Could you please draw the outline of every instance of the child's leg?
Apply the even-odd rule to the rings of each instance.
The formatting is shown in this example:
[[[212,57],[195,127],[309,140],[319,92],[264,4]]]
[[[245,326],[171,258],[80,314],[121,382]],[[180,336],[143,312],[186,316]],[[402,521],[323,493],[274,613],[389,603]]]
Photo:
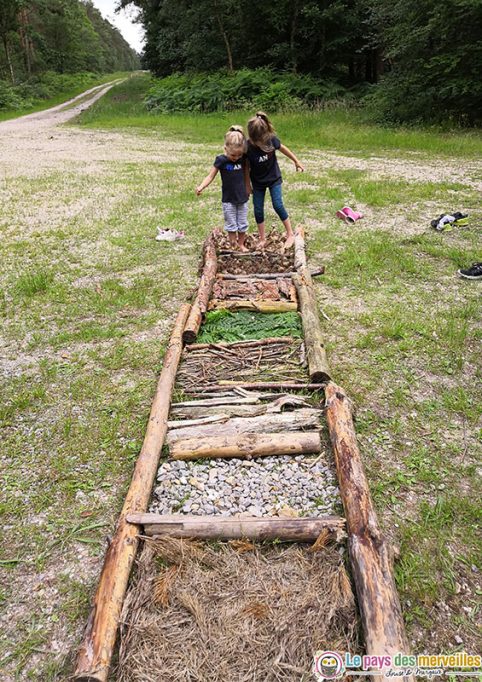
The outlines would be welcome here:
[[[241,251],[247,251],[247,249],[244,245],[248,228],[248,202],[237,205],[237,214],[238,244]]]
[[[266,241],[265,236],[264,206],[265,195],[266,189],[257,189],[253,188],[253,202],[255,219],[257,224],[258,231],[259,237],[259,246],[263,247]]]
[[[236,204],[226,202],[222,202],[223,211],[224,219],[224,229],[227,231],[229,240],[230,247],[234,250],[237,244],[237,210]]]
[[[282,184],[280,183],[271,187],[270,188],[270,192],[273,208],[281,220],[285,228],[287,238],[285,242],[285,248],[288,248],[294,244],[294,236],[289,215],[283,203],[282,194]]]

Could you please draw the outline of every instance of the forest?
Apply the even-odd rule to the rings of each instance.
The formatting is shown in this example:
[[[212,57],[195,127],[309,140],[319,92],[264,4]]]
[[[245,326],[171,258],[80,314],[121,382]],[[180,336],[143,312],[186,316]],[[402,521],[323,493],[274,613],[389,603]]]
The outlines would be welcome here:
[[[60,91],[69,89],[76,83],[89,85],[93,78],[85,74],[100,74],[139,69],[139,57],[122,36],[120,32],[105,19],[89,0],[0,0],[0,109],[11,108],[26,108],[36,99],[47,99]]]
[[[374,117],[386,121],[451,121],[458,124],[475,125],[482,120],[482,0],[310,0],[197,0],[120,0],[121,6],[137,6],[146,32],[144,66],[161,78],[176,73],[212,73],[222,70],[228,74],[244,69],[255,70],[266,67],[273,75],[282,73],[311,76],[326,92],[347,94],[353,100],[369,105]],[[287,93],[299,96],[292,78]]]

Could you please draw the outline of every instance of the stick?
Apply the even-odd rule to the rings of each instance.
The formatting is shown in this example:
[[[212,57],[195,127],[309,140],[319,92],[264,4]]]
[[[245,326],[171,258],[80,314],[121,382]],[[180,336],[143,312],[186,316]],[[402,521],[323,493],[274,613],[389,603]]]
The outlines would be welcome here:
[[[168,430],[175,430],[195,427],[219,423],[220,422],[225,422],[229,420],[230,416],[229,414],[223,414],[219,413],[214,415],[188,419],[167,421]]]
[[[298,274],[292,277],[297,290],[301,311],[305,345],[310,377],[310,380],[315,383],[330,380],[331,376],[331,371],[329,367],[323,341],[315,294],[311,277],[307,268],[301,268]]]
[[[319,431],[312,432],[300,432],[292,434],[275,433],[255,434],[243,434],[236,436],[223,436],[206,439],[201,443],[198,438],[181,439],[175,442],[171,448],[171,458],[175,460],[190,460],[206,458],[239,458],[244,459],[254,457],[285,455],[318,454],[321,450],[321,443]]]
[[[264,382],[233,382],[225,381],[220,384],[206,385],[201,385],[191,389],[184,389],[185,394],[201,394],[204,392],[212,392],[225,391],[227,387],[232,386],[240,387],[247,390],[253,390],[257,391],[262,390],[271,390],[294,391],[298,390],[311,391],[317,391],[325,388],[326,383],[286,383]]]
[[[208,311],[221,309],[234,310],[251,310],[264,313],[269,313],[292,312],[297,311],[298,307],[296,302],[289,301],[259,300],[226,300],[212,299],[208,305]]]
[[[232,342],[224,342],[192,344],[186,347],[186,351],[198,350],[203,349],[208,349],[213,347],[240,349],[274,344],[292,344],[295,340],[291,337],[271,337],[257,340],[253,340]]]
[[[144,533],[149,536],[167,536],[179,538],[193,538],[207,540],[231,540],[236,539],[293,541],[298,542],[313,542],[319,537],[320,533],[326,530],[339,541],[344,537],[345,520],[341,517],[331,516],[308,518],[243,517],[197,516],[146,514],[132,514],[128,516],[128,522],[144,526]]]
[[[327,422],[335,456],[340,491],[344,507],[349,538],[348,543],[354,578],[364,631],[367,655],[393,655],[397,652],[409,653],[401,609],[392,571],[392,562],[386,541],[379,527],[357,443],[349,401],[342,388],[331,382],[325,387]],[[411,676],[402,678],[406,681],[415,679]]]
[[[294,272],[266,273],[255,273],[247,275],[235,275],[224,273],[218,273],[215,277],[225,280],[250,281],[258,279],[275,280],[281,278],[290,278],[297,272],[293,271]],[[323,275],[325,271],[324,265],[309,271],[312,277]]]
[[[163,362],[163,366],[152,405],[144,440],[133,474],[128,492],[113,537],[106,554],[91,612],[77,660],[74,678],[86,681],[106,682],[117,632],[124,597],[132,564],[137,550],[139,532],[137,527],[126,522],[127,514],[146,511],[157,470],[163,444],[167,429],[167,419],[175,377],[182,350],[182,332],[191,307],[185,303],[178,313]]]
[[[206,312],[209,300],[215,280],[217,265],[216,247],[215,242],[214,233],[211,233],[206,240],[204,246],[204,262],[203,269],[196,297],[192,306],[190,314],[183,333],[183,339],[184,343],[191,343],[195,341],[198,332],[205,312]]]

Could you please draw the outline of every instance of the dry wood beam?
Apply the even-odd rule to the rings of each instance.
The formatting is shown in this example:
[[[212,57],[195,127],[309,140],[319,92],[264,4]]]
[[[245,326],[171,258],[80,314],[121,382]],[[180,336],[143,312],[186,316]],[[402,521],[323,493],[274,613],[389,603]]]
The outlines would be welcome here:
[[[208,305],[208,311],[221,309],[234,310],[248,310],[265,313],[271,313],[294,312],[298,310],[297,303],[292,301],[257,300],[228,300],[212,299]]]
[[[201,385],[195,388],[189,388],[183,389],[186,394],[199,394],[212,392],[213,393],[225,391],[230,388],[242,388],[246,390],[263,391],[261,390],[272,391],[308,391],[312,392],[324,389],[326,383],[294,383],[260,382],[232,382],[226,381],[219,384],[207,385]]]
[[[183,334],[183,339],[184,343],[191,343],[195,341],[198,332],[204,315],[207,309],[209,300],[215,280],[217,268],[217,261],[215,235],[213,231],[208,237],[205,242],[203,250],[203,268],[195,300],[194,300],[188,320],[187,320]]]
[[[365,637],[367,655],[393,655],[398,652],[409,653],[401,609],[392,571],[392,561],[389,547],[380,529],[357,443],[350,403],[343,389],[331,381],[325,388],[327,422],[335,457],[340,492],[346,517],[350,558]],[[411,676],[402,678],[407,682],[415,679]]]
[[[126,516],[131,513],[146,511],[158,467],[162,447],[167,430],[167,420],[176,373],[182,351],[182,333],[191,307],[187,304],[183,304],[178,314],[163,361],[163,366],[152,405],[144,440],[133,474],[130,486],[112,539],[106,554],[91,612],[78,656],[74,675],[74,679],[86,682],[106,682],[108,675],[124,598],[131,569],[137,551],[139,528],[126,522]]]
[[[196,516],[174,515],[142,514],[130,514],[127,519],[129,523],[137,524],[143,526],[145,535],[157,537],[168,536],[178,538],[193,538],[205,540],[226,540],[245,539],[261,541],[266,540],[275,540],[299,542],[315,542],[322,532],[328,532],[333,540],[340,541],[346,537],[344,532],[345,520],[338,516],[331,516],[308,518],[245,517]]]
[[[294,267],[297,272],[300,268],[307,267],[307,264],[305,248],[304,229],[302,226],[298,226],[295,231],[294,242]]]
[[[298,274],[292,278],[297,290],[302,320],[307,361],[309,369],[310,379],[313,383],[317,383],[330,380],[331,374],[324,346],[315,293],[311,277],[307,268],[301,268]]]
[[[246,281],[248,282],[252,280],[276,280],[282,278],[292,278],[296,271],[291,272],[269,273],[255,273],[247,275],[236,275],[224,273],[218,273],[215,277],[225,280]],[[309,271],[312,277],[323,275],[325,271],[324,265]]]
[[[223,350],[227,348],[232,348],[233,350],[247,348],[276,344],[283,344],[292,345],[296,340],[292,337],[286,336],[284,337],[273,337],[256,340],[247,341],[229,342],[205,343],[192,344],[186,347],[185,351],[189,351],[213,348],[219,348]]]
[[[224,436],[207,438],[201,443],[198,438],[190,438],[177,440],[170,449],[171,458],[175,460],[191,460],[207,458],[238,458],[242,459],[267,456],[313,454],[321,453],[321,439],[318,431],[311,432],[300,432],[291,434],[279,433],[252,434],[248,433],[235,436]]]

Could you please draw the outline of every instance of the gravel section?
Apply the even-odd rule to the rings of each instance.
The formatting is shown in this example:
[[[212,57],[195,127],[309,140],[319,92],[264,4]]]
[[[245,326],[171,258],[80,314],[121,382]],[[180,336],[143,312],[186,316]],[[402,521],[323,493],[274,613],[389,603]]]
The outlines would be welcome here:
[[[283,456],[251,460],[238,459],[218,460],[203,463],[179,461],[166,461],[159,467],[156,487],[150,511],[163,514],[180,513],[199,515],[219,514],[224,515],[242,514],[252,516],[300,515],[320,516],[339,513],[341,503],[335,475],[329,463],[321,457],[308,458],[304,456],[288,457]]]

